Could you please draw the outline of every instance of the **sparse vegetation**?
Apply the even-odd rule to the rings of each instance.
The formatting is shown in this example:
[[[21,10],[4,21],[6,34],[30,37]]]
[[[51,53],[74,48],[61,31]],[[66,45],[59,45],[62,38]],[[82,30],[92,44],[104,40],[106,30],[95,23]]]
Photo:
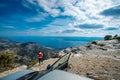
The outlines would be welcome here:
[[[89,44],[85,47],[90,48],[91,46],[91,44]]]
[[[34,60],[30,61],[27,63],[28,67],[31,67],[35,65],[38,61],[39,60]]]
[[[118,37],[117,33],[114,37],[113,35],[113,39],[116,39]]]
[[[103,47],[101,46],[105,46],[105,44],[97,44],[97,45]]]
[[[116,39],[119,41],[120,41],[120,37],[119,35]]]
[[[47,59],[51,58],[51,56],[49,52],[48,51],[46,58],[47,56]]]
[[[96,41],[92,41],[91,44],[93,44],[97,45],[97,42]]]
[[[105,35],[104,40],[112,40],[112,35]]]
[[[0,68],[11,67],[13,67],[14,60],[14,56],[11,54],[7,53],[3,53],[1,54],[0,55]]]
[[[98,46],[102,46],[101,47],[106,45],[104,44],[100,44],[99,42],[99,44],[95,41],[93,41],[90,43]],[[90,46],[90,45],[89,44],[89,46]]]
[[[112,37],[112,35],[106,35],[104,38],[104,40],[109,40],[118,39],[116,40],[120,41],[120,35],[119,37],[116,33],[116,35]]]
[[[54,56],[54,58],[59,58],[60,57],[59,53],[56,53]]]

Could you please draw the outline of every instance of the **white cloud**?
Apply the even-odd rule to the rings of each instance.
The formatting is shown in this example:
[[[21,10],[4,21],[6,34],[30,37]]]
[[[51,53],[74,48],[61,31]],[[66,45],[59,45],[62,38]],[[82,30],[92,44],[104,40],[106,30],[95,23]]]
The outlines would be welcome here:
[[[107,8],[111,8],[109,7],[116,5],[117,3],[115,2],[119,2],[120,4],[120,1],[104,0],[36,0],[38,4],[37,4],[38,6],[43,8],[46,12],[49,12],[47,13],[54,17],[61,15],[71,16],[77,19],[78,20],[82,20],[86,21],[87,19],[94,18],[100,18],[101,20],[102,16],[101,17],[98,13],[103,10]],[[36,2],[33,0],[27,0],[28,2],[35,5]],[[63,10],[64,11],[60,11],[60,9],[58,8],[62,8]]]
[[[15,26],[4,26],[4,28],[15,29]]]
[[[30,22],[39,22],[45,19],[48,15],[49,14],[43,13],[42,12],[40,13],[36,16],[30,17],[25,19],[25,21]]]
[[[54,17],[59,15],[60,12],[59,9],[58,10],[56,4],[57,0],[38,0],[38,3],[40,7],[41,7],[47,12]]]
[[[120,4],[120,1],[118,0],[26,0],[30,3],[34,5],[36,5],[42,8],[46,11],[46,13],[54,17],[61,16],[61,15],[64,16],[70,16],[74,18],[74,20],[69,20],[71,19],[66,20],[69,22],[64,21],[67,19],[63,20],[64,19],[60,20],[56,20],[53,22],[47,25],[49,27],[46,27],[42,29],[41,28],[41,32],[45,33],[46,34],[59,32],[59,33],[65,30],[78,30],[78,33],[72,34],[75,35],[86,35],[87,37],[88,34],[93,35],[95,36],[94,32],[95,33],[96,33],[100,35],[101,36],[108,33],[107,31],[102,32],[102,30],[104,29],[97,29],[101,31],[96,32],[98,31],[96,31],[92,30],[86,31],[90,33],[87,34],[85,30],[83,29],[82,29],[74,27],[75,26],[79,24],[99,24],[103,25],[103,28],[107,28],[112,26],[113,27],[118,27],[120,24],[119,25],[120,19],[120,18],[107,17],[102,15],[100,15],[100,12],[104,10],[114,6]],[[41,16],[36,16],[38,17],[34,17],[27,20],[29,22],[36,21],[40,21],[44,19],[45,18],[41,18]],[[102,33],[99,33],[97,32],[101,32]],[[68,35],[73,35],[71,34],[70,34]],[[60,35],[62,35],[61,33]]]
[[[24,21],[31,22],[38,22],[44,20],[44,18],[43,17],[35,16],[36,17],[28,18]]]
[[[80,22],[89,21],[93,18],[95,19],[95,18],[99,19],[103,19],[106,18],[98,14],[101,11],[107,8],[111,8],[110,7],[115,5],[119,3],[118,2],[120,3],[120,1],[104,0],[36,0],[38,4],[36,4],[40,6],[38,7],[41,7],[49,14],[54,17],[61,15],[71,16],[75,18],[76,20]],[[28,0],[30,3],[35,5],[36,2],[33,0]],[[63,10],[64,11],[60,11],[60,9],[58,8],[62,8]]]

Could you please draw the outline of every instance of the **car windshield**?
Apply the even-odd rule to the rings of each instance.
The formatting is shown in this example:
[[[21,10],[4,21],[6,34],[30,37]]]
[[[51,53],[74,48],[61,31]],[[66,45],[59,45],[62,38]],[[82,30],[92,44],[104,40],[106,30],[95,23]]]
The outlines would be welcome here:
[[[63,56],[59,59],[52,65],[52,69],[55,69],[63,64],[63,63],[68,62],[69,58],[71,54],[70,52],[69,54],[67,54]]]
[[[53,64],[51,67],[53,67],[51,69],[47,70],[44,71],[38,74],[33,80],[37,80],[38,79],[44,75],[48,73],[52,70],[56,69],[63,64],[68,62],[69,58],[71,54],[70,52],[70,54],[66,54],[60,58],[54,63]]]

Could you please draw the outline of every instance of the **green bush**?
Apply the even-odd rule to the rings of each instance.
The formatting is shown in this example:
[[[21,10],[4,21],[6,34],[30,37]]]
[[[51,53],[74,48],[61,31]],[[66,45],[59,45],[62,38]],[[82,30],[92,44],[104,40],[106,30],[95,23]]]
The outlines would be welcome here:
[[[106,35],[104,38],[104,40],[109,40],[118,39],[116,40],[120,41],[120,36],[118,36],[117,34],[112,37],[112,35]]]
[[[113,36],[113,39],[117,39],[117,37],[120,37],[116,34],[117,35]]]
[[[0,56],[0,68],[7,67],[12,67],[12,65],[14,62],[14,56],[12,54],[6,53],[1,53]]]
[[[112,40],[112,38],[113,40],[112,35],[106,35],[104,38],[104,40]]]
[[[97,45],[97,42],[96,41],[92,41],[91,44],[93,44]]]
[[[26,64],[30,67],[31,67],[35,65],[38,61],[39,60],[33,60],[31,61],[30,61]]]
[[[91,44],[89,44],[85,47],[90,48],[91,46]]]
[[[54,58],[59,58],[60,57],[59,53],[56,53],[54,56]]]
[[[97,44],[97,45],[103,47],[101,46],[105,46],[105,44]]]
[[[120,41],[120,37],[119,35],[116,39],[119,41]]]
[[[46,55],[47,59],[51,58],[51,57],[50,53],[47,53],[47,57]]]

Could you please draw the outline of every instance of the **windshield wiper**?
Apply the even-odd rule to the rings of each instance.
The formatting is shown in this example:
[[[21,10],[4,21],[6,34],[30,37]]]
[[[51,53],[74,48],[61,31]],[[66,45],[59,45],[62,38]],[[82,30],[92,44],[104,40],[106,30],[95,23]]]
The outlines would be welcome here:
[[[40,73],[37,71],[33,72],[32,72],[21,77],[15,80],[31,80]]]

